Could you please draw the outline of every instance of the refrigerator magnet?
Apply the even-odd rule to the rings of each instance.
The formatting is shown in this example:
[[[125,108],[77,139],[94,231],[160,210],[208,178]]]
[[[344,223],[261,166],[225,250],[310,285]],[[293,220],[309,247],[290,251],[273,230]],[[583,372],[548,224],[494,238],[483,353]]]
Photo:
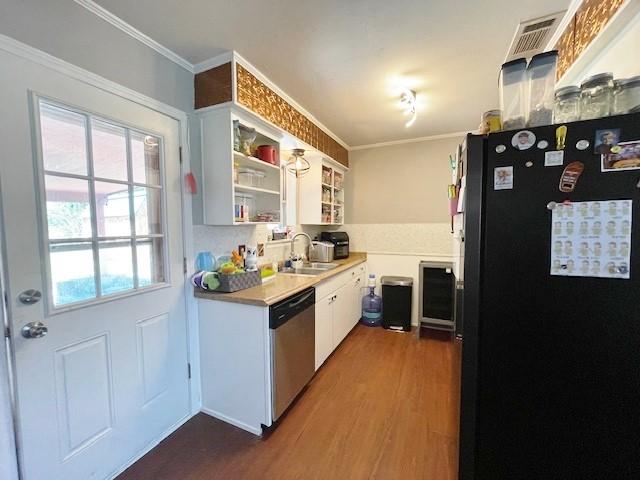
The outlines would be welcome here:
[[[506,151],[506,146],[502,144],[498,145],[495,148],[496,153],[500,154]]]
[[[590,146],[590,142],[588,140],[584,139],[580,140],[576,143],[576,149],[583,151],[587,149]]]
[[[620,139],[621,129],[607,129],[605,130],[597,130],[595,134],[594,150],[594,154],[601,155],[607,155],[613,153],[619,153],[620,151],[618,144]]]
[[[528,130],[524,130],[516,133],[512,138],[512,146],[518,150],[527,150],[533,146],[536,142],[536,137],[534,133]]]
[[[559,189],[561,192],[568,193],[573,192],[580,176],[584,170],[584,163],[576,161],[567,165],[563,171],[560,180],[559,185]]]
[[[494,190],[504,190],[513,189],[513,166],[508,166],[506,167],[498,167],[494,168]]]
[[[525,161],[525,165],[527,168],[531,168],[534,164],[534,162],[530,160],[526,162]]]
[[[565,147],[567,129],[566,125],[562,125],[556,129],[556,140],[557,144],[556,146],[556,150],[563,150]]]
[[[557,150],[555,151],[549,151],[545,152],[545,160],[544,165],[545,167],[554,166],[562,166],[564,162],[564,150]]]
[[[622,142],[611,148],[611,154],[601,154],[601,172],[616,172],[628,170],[636,170],[640,169],[640,140],[635,140],[637,141]]]
[[[537,148],[541,150],[542,150],[546,149],[549,145],[548,141],[544,140],[540,140],[537,144]]]

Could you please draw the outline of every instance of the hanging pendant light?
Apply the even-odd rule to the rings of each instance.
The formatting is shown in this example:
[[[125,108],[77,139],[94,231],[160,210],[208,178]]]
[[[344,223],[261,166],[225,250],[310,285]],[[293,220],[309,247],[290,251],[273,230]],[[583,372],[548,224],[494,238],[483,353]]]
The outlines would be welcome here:
[[[297,148],[292,150],[292,155],[289,159],[287,163],[286,168],[289,173],[294,174],[298,178],[306,174],[310,169],[310,164],[304,157],[305,150]]]

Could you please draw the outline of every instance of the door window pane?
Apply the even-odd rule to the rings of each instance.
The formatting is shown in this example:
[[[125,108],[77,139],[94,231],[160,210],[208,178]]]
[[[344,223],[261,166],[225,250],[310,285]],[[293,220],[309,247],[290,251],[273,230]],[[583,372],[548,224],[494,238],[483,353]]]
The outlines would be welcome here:
[[[92,150],[94,174],[95,177],[125,181],[128,179],[127,166],[126,135],[125,129],[108,123],[96,120],[92,120]]]
[[[134,285],[132,259],[132,250],[130,241],[110,241],[99,243],[99,259],[101,286],[101,295],[107,295],[127,290],[133,289]]]
[[[165,280],[164,276],[163,253],[163,238],[142,239],[137,242],[137,263],[139,283],[140,287],[148,286],[154,284],[163,283]]]
[[[125,184],[121,184],[106,182],[95,182],[95,199],[98,236],[102,237],[117,236],[131,236],[131,231],[129,193],[129,186]]]
[[[83,175],[87,175],[86,128],[86,117],[71,111],[40,102],[40,113],[41,140],[44,168],[50,171]]]
[[[43,193],[48,236],[42,241],[49,250],[48,281],[52,285],[50,303],[55,308],[98,299],[166,282],[163,195],[160,168],[161,138],[144,134],[87,113],[79,113],[40,100],[40,141],[43,154],[41,169],[44,188]]]
[[[156,137],[135,132],[131,132],[131,149],[133,177],[133,182],[154,185],[160,185],[160,158],[159,139]]]
[[[52,293],[54,305],[60,306],[96,298],[93,252],[91,243],[72,243],[70,244],[55,244],[50,247],[50,258]]]
[[[137,235],[146,235],[162,233],[161,216],[161,203],[160,190],[156,188],[134,187],[134,205],[136,232]]]
[[[92,234],[89,195],[89,185],[87,180],[46,175],[45,179],[47,220],[49,239],[91,238]]]

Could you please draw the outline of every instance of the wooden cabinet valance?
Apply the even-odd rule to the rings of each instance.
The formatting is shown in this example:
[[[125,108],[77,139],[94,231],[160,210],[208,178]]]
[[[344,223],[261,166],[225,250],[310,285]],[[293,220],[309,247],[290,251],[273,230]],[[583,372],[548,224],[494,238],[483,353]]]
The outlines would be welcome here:
[[[348,150],[339,143],[265,84],[235,59],[231,61],[195,75],[195,108],[198,109],[232,101],[248,109],[260,117],[285,131],[342,164],[348,167]],[[233,71],[235,64],[235,85],[233,85]]]

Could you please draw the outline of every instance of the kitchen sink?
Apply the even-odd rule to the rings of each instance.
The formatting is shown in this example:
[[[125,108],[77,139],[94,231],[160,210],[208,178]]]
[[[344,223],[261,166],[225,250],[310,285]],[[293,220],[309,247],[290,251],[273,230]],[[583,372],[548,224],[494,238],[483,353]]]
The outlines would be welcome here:
[[[340,265],[333,263],[322,263],[314,262],[312,263],[306,264],[302,267],[298,268],[285,268],[281,273],[297,275],[307,275],[311,276],[318,275],[335,268]]]
[[[335,268],[339,266],[338,264],[334,263],[327,263],[313,262],[309,264],[304,266],[303,268],[309,268],[325,270],[330,270]]]

